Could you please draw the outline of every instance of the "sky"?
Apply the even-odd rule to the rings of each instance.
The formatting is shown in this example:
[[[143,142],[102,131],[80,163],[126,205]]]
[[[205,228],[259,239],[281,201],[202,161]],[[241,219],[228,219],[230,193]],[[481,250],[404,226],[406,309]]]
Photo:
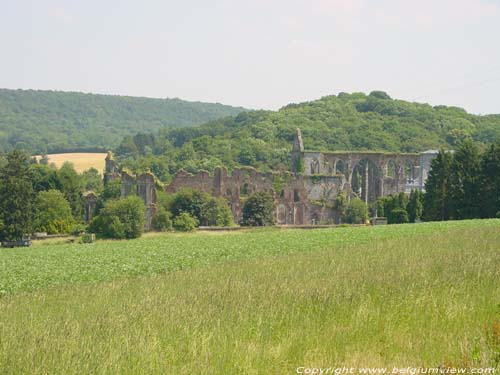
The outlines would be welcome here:
[[[43,89],[180,99],[222,103],[254,109],[277,109],[289,103],[307,101],[342,92],[367,92],[381,89],[394,98],[427,103],[460,106],[476,114],[500,113],[500,0],[246,0],[175,1],[165,0],[0,0],[0,88]]]

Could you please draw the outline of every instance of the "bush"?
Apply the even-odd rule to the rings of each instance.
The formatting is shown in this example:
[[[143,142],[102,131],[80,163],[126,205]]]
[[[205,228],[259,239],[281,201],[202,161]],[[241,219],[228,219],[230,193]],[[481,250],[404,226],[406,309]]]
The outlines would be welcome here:
[[[173,226],[175,230],[180,231],[187,232],[195,230],[198,225],[198,221],[188,213],[187,212],[183,212],[176,217],[175,218],[173,222]]]
[[[176,217],[185,212],[189,213],[192,217],[197,219],[200,223],[202,220],[202,212],[204,204],[209,201],[210,197],[208,194],[200,191],[188,188],[184,188],[175,194],[170,204],[170,210],[173,216]]]
[[[223,199],[217,198],[211,198],[203,204],[201,212],[201,221],[202,225],[209,226],[230,226],[234,225],[233,217],[227,201]]]
[[[275,209],[273,197],[268,192],[258,192],[250,195],[250,196],[246,201],[243,207],[241,225],[246,226],[259,226],[274,225],[275,221]]]
[[[185,211],[198,221],[201,225],[210,226],[229,226],[234,224],[231,211],[226,200],[218,198],[215,198],[204,192],[188,188],[184,188],[172,196],[171,200],[161,199],[166,201],[170,208],[172,214],[175,218]]]
[[[137,238],[141,236],[145,225],[145,208],[142,199],[136,196],[131,196],[124,199],[108,201],[98,216],[93,219],[89,227],[89,231],[93,233],[100,234],[105,237],[122,239],[120,238]]]
[[[345,215],[344,220],[345,223],[354,224],[364,224],[368,219],[368,208],[365,202],[358,198],[353,198],[348,204]]]
[[[161,206],[159,206],[155,215],[152,220],[152,224],[153,228],[157,231],[167,231],[172,229],[172,224],[171,213]]]
[[[34,229],[38,232],[46,232],[49,234],[53,234],[70,233],[75,223],[72,214],[71,208],[69,203],[61,192],[57,190],[49,190],[38,193],[35,203],[35,212]]]
[[[387,216],[388,222],[388,223],[393,224],[398,224],[407,223],[409,222],[409,218],[408,213],[405,209],[399,208],[391,210]]]

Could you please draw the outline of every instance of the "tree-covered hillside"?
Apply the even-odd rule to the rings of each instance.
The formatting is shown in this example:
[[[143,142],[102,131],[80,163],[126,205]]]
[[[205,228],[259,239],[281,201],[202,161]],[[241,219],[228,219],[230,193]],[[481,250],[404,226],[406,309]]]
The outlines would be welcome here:
[[[161,128],[191,126],[226,116],[238,114],[245,109],[218,104],[185,101],[178,99],[157,99],[50,91],[16,90],[0,89],[0,151],[17,147],[32,153],[38,153],[102,149],[116,147],[125,135],[141,132],[156,132]]]
[[[127,167],[134,169],[150,167],[162,180],[168,180],[180,167],[190,171],[201,169],[212,170],[219,165],[224,165],[231,169],[238,165],[249,165],[266,170],[288,169],[292,141],[297,127],[301,128],[305,149],[336,150],[357,150],[419,152],[430,149],[454,148],[459,141],[469,137],[480,144],[490,144],[500,137],[500,115],[479,116],[471,114],[460,108],[406,102],[392,99],[383,92],[377,91],[367,95],[358,93],[324,97],[318,100],[299,104],[291,104],[277,111],[256,111],[242,113],[236,116],[216,120],[198,127],[165,130],[155,135],[140,134],[134,137],[126,137],[116,152],[126,160]]]

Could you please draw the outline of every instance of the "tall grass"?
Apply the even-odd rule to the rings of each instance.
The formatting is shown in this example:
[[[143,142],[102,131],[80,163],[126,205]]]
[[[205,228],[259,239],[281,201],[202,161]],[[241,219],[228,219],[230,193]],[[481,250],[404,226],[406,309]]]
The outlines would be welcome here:
[[[0,373],[31,374],[83,374],[96,373],[119,374],[293,374],[298,366],[322,367],[335,366],[500,366],[500,333],[497,328],[500,321],[500,221],[471,222],[313,231],[259,231],[246,234],[163,236],[138,240],[145,246],[161,241],[190,244],[192,259],[204,258],[203,262],[193,261],[181,270],[89,283],[49,283],[29,294],[17,288],[14,294],[0,299]],[[47,253],[65,257],[54,247],[48,247]],[[115,252],[103,252],[116,261]],[[213,241],[219,244],[219,253],[215,249]]]

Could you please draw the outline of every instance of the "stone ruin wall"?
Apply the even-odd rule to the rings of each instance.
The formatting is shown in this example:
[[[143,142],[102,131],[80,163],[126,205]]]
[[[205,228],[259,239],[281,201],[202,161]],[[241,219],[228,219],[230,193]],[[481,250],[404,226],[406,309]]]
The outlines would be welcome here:
[[[319,204],[319,200],[327,198],[331,201],[341,189],[339,185],[340,179],[334,176],[325,177],[319,179],[287,172],[281,173],[263,173],[249,167],[234,169],[230,175],[226,168],[217,168],[212,176],[205,170],[194,175],[183,171],[178,172],[171,184],[166,189],[166,193],[174,193],[183,188],[190,188],[202,191],[217,197],[223,198],[228,201],[236,223],[240,222],[242,215],[242,208],[245,197],[255,192],[267,192],[273,195],[276,208],[276,223],[282,225],[299,225],[324,222],[333,222],[339,219],[330,207]]]
[[[333,207],[336,198],[341,191],[349,198],[358,196],[369,204],[380,197],[402,192],[409,194],[412,189],[423,190],[430,168],[430,162],[437,156],[437,151],[430,151],[419,153],[332,152],[304,151],[301,133],[298,128],[291,151],[291,172],[271,173],[260,172],[251,167],[235,168],[230,175],[225,167],[217,168],[212,175],[204,170],[194,175],[180,170],[164,191],[174,193],[183,188],[192,188],[227,200],[233,214],[235,222],[239,223],[242,217],[242,209],[245,198],[252,193],[265,191],[272,194],[276,208],[276,223],[282,225],[298,225],[328,223],[339,223],[340,219]],[[143,199],[146,207],[146,230],[151,230],[151,222],[156,210],[156,202],[155,177],[150,173],[145,173],[138,176],[133,176],[126,172],[120,172],[112,154],[108,153],[104,178],[105,183],[117,179],[121,179],[121,197],[137,194]],[[89,194],[88,199],[88,206],[87,220],[91,218],[92,207],[95,203],[95,195]]]

